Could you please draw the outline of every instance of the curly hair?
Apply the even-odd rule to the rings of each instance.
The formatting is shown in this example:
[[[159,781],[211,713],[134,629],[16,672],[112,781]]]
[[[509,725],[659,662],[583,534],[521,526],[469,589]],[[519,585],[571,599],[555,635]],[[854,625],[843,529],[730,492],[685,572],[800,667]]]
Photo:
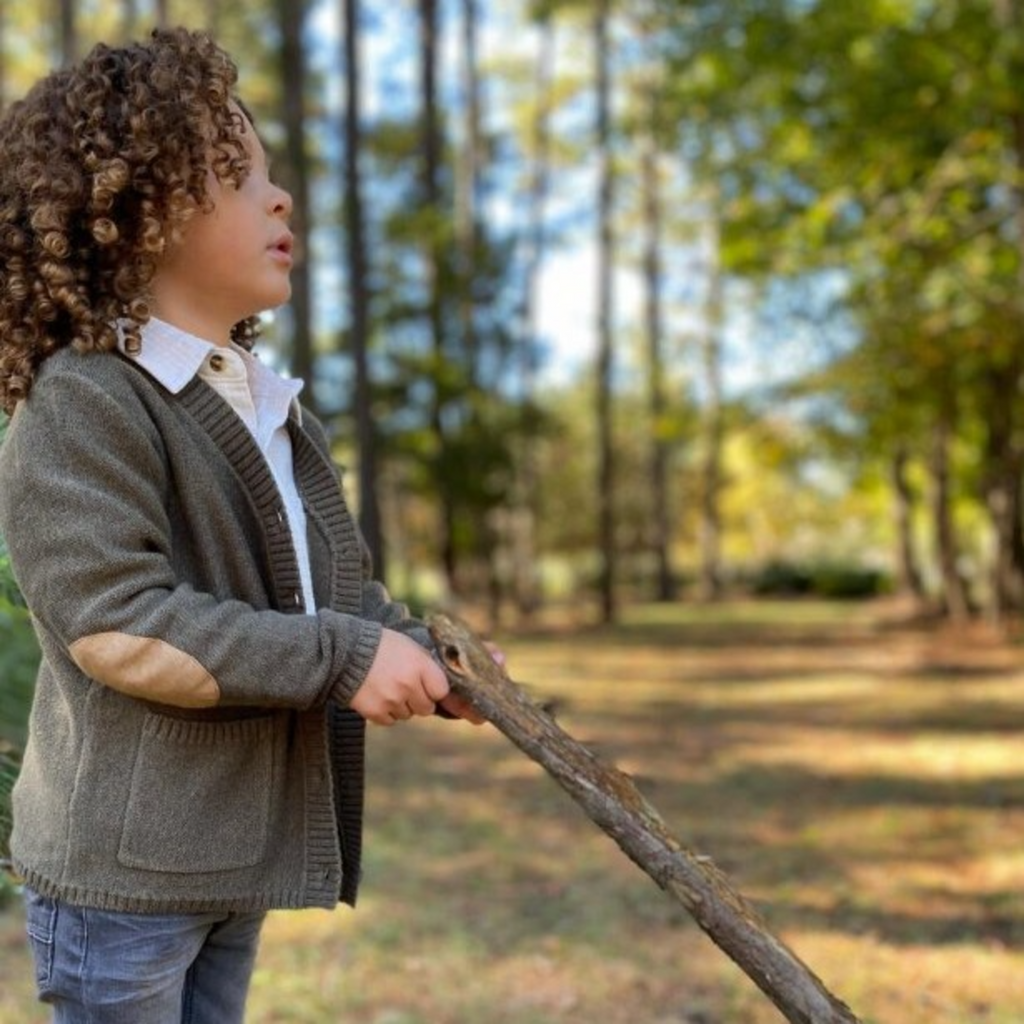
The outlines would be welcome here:
[[[206,33],[174,29],[154,31],[149,41],[115,48],[99,43],[79,65],[51,73],[5,112],[0,122],[0,407],[10,415],[18,402],[27,397],[40,364],[56,350],[70,345],[83,353],[114,350],[119,323],[129,346],[138,345],[140,328],[150,317],[146,294],[163,250],[180,240],[183,227],[198,210],[209,211],[208,171],[238,186],[249,171],[249,159],[241,141],[242,119],[232,102],[238,68]],[[249,318],[233,327],[233,339],[250,349],[256,337],[256,318]]]

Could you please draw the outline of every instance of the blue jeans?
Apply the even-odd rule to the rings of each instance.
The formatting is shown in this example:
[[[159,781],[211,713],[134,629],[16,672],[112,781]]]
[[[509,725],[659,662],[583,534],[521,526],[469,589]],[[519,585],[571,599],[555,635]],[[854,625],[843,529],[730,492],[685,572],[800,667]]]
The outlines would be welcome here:
[[[101,911],[52,900],[26,888],[27,930],[34,957],[39,998],[53,1007],[55,1024],[239,1024],[243,1021],[245,1002],[265,913],[142,914]]]

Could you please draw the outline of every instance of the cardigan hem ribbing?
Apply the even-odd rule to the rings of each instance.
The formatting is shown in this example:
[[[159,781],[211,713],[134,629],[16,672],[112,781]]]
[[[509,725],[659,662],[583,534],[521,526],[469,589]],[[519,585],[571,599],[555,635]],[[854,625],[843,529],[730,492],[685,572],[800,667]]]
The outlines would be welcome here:
[[[334,909],[340,901],[354,906],[354,900],[340,900],[336,888],[331,892],[312,893],[299,890],[284,890],[273,892],[257,892],[230,897],[188,900],[130,895],[79,886],[62,886],[15,860],[14,871],[26,886],[45,897],[59,900],[72,905],[119,913],[157,913],[256,912],[280,909],[303,909],[312,907]]]

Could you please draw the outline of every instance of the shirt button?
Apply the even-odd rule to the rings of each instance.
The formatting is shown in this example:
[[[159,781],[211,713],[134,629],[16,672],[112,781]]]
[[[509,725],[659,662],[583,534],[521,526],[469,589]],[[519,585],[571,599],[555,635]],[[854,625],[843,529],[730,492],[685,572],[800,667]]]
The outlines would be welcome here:
[[[225,359],[223,355],[219,354],[212,354],[209,358],[209,365],[212,370],[219,372],[225,367]]]

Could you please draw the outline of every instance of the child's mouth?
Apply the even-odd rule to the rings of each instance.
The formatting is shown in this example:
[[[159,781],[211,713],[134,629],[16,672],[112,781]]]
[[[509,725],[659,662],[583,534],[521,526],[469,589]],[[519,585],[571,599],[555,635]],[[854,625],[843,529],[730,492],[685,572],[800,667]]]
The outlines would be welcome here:
[[[283,261],[291,262],[293,258],[294,242],[293,237],[289,234],[279,239],[270,246],[270,250],[275,256]]]

